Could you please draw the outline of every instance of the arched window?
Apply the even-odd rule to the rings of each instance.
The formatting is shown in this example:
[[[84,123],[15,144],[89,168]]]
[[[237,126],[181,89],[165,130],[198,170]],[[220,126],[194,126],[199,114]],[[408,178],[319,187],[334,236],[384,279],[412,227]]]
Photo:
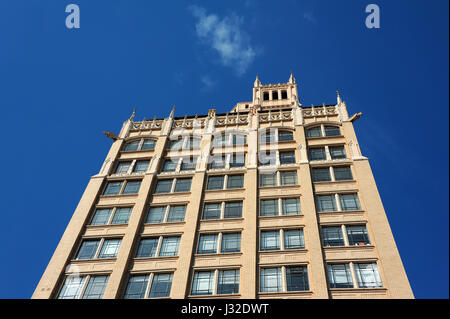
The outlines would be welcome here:
[[[155,140],[151,139],[150,139],[145,138],[141,139],[130,141],[126,143],[123,149],[125,151],[130,151],[149,150],[154,150],[156,142]]]

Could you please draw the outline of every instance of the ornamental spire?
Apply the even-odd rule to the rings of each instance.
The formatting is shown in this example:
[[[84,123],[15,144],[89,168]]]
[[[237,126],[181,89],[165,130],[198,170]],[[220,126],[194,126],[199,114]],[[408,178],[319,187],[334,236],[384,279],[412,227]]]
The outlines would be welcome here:
[[[290,75],[289,82],[287,83],[294,84],[296,83],[295,79],[293,75],[293,73],[291,70]]]
[[[254,83],[254,87],[258,87],[261,86],[261,83],[258,78],[258,74],[256,74],[256,78]]]

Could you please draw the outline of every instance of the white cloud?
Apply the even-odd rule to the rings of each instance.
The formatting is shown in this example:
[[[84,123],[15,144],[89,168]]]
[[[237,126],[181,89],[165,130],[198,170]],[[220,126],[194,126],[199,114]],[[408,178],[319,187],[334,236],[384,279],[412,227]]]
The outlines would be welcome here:
[[[256,56],[256,51],[250,44],[249,37],[246,32],[241,29],[243,22],[243,18],[239,17],[234,14],[221,18],[214,14],[207,14],[204,8],[196,6],[190,6],[190,10],[193,16],[197,19],[196,26],[196,35],[219,54],[221,63],[226,66],[232,67],[236,70],[238,75],[244,74]]]
[[[315,24],[316,22],[317,24],[317,20],[313,12],[312,11],[308,11],[303,14],[303,18],[308,21]]]
[[[216,81],[212,79],[209,75],[205,75],[201,77],[201,82],[203,85],[203,90],[207,90],[215,86],[216,85]]]

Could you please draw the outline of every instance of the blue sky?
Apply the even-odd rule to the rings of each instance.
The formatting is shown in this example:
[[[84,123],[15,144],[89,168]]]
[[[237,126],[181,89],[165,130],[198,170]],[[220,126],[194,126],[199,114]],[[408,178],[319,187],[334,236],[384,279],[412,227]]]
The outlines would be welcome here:
[[[236,102],[251,100],[251,89],[257,73],[263,84],[286,82],[292,69],[299,85],[299,96],[303,105],[335,103],[337,89],[347,103],[350,114],[363,112],[363,117],[354,123],[363,154],[368,157],[405,267],[416,298],[449,298],[448,242],[449,87],[448,0],[420,1],[347,0],[343,1],[199,1],[95,0],[2,0],[0,4],[0,98],[3,138],[1,166],[5,168],[2,190],[3,250],[0,266],[0,298],[30,298],[91,176],[98,172],[111,144],[102,131],[117,132],[136,106],[136,119],[168,116],[172,105],[176,105],[176,116],[206,113],[208,108],[216,108],[219,113],[228,112]],[[365,28],[365,7],[372,2],[378,4],[381,11],[381,29]],[[81,29],[67,29],[65,7],[71,3],[79,4],[81,12]]]

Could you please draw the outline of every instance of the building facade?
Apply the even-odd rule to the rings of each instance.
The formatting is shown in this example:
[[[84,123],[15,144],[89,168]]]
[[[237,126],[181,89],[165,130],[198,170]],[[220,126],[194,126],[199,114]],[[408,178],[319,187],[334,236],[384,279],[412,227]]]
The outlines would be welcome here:
[[[92,177],[34,293],[32,298],[285,298],[414,298],[401,260],[367,158],[362,155],[353,126],[361,114],[349,116],[346,105],[338,95],[336,104],[306,107],[301,105],[295,79],[291,73],[288,83],[262,85],[257,76],[254,84],[252,101],[239,103],[227,114],[219,114],[213,109],[205,115],[175,117],[173,108],[169,118],[135,121],[134,114],[124,123],[119,135],[104,133],[114,141],[99,173]]]

